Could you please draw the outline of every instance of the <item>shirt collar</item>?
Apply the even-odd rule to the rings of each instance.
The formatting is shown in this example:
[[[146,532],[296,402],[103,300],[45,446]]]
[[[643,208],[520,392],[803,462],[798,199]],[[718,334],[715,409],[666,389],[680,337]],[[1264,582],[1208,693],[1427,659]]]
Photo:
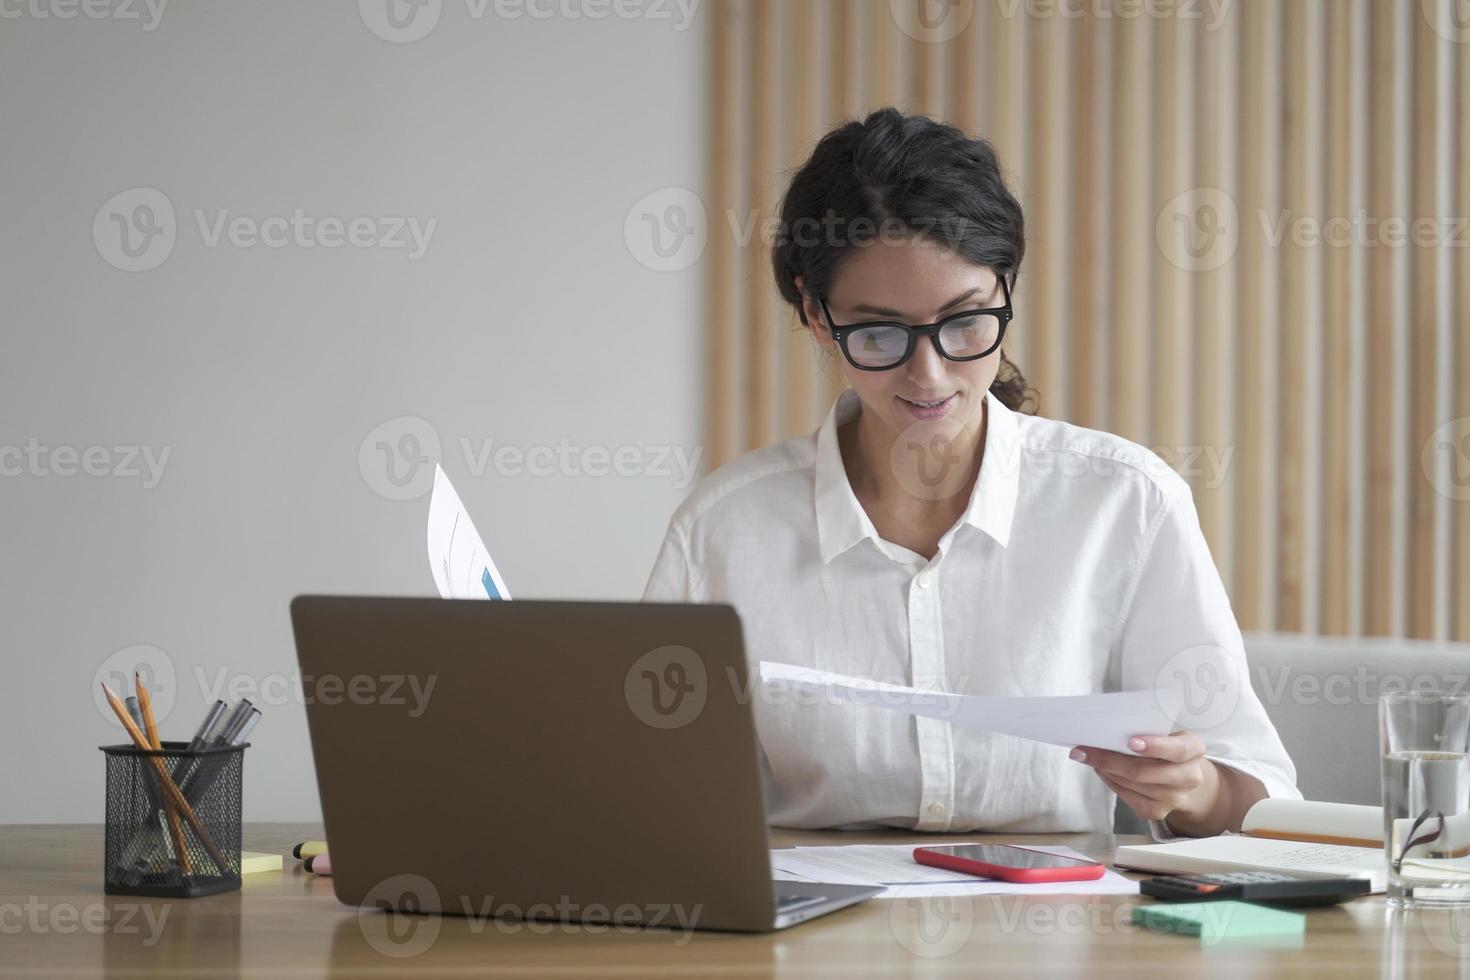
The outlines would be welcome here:
[[[1001,403],[993,393],[987,392],[986,398],[987,412],[986,437],[979,477],[962,521],[989,535],[1002,547],[1008,546],[1013,523],[1019,483],[1019,429],[1016,413]]]
[[[837,428],[858,415],[861,405],[855,390],[847,389],[838,396],[817,433],[814,481],[814,498],[820,554],[824,565],[867,537],[879,543],[877,531],[853,492],[842,461]],[[987,416],[986,440],[979,477],[961,521],[985,533],[1003,547],[1008,545],[1015,507],[1019,474],[1018,429],[1015,414],[988,392],[986,396]],[[950,534],[940,544],[947,544]]]

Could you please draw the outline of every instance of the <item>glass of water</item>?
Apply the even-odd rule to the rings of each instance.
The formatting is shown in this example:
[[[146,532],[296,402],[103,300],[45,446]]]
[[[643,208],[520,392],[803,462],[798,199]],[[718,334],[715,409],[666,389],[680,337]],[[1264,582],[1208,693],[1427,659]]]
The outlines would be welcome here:
[[[1387,692],[1380,697],[1380,719],[1385,846],[1388,865],[1387,900],[1394,907],[1470,907],[1470,696],[1437,691]]]

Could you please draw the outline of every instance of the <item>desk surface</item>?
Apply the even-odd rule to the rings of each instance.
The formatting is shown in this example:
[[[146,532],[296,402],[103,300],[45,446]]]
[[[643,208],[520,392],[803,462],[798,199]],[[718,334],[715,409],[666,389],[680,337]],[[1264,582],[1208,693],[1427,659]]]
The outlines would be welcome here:
[[[74,826],[0,826],[0,977],[99,975],[141,977],[374,975],[427,977],[471,974],[719,977],[900,975],[925,977],[1038,973],[1047,977],[1346,976],[1470,976],[1470,915],[1388,912],[1380,896],[1309,912],[1305,939],[1298,948],[1202,947],[1198,940],[1141,931],[1132,926],[1128,910],[1138,898],[1057,896],[871,901],[784,931],[761,936],[643,930],[594,934],[553,923],[479,923],[456,917],[416,919],[414,928],[438,929],[427,948],[406,959],[386,954],[419,944],[419,936],[386,937],[390,917],[374,914],[361,918],[335,901],[329,880],[304,874],[288,856],[285,870],[248,876],[240,892],[193,900],[157,900],[103,895],[100,884],[101,828]],[[957,838],[897,832],[871,834],[774,831],[772,844],[954,842]],[[261,824],[246,827],[246,849],[287,852],[291,843],[322,836],[317,825]],[[1116,840],[1107,836],[1053,835],[986,839],[1063,843],[1107,862]]]

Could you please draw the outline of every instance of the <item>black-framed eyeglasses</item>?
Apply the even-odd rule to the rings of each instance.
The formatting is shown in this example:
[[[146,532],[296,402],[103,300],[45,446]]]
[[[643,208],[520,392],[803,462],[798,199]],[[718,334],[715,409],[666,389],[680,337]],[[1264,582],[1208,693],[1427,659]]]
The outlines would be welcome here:
[[[1000,347],[1007,326],[1014,314],[1006,276],[999,276],[1005,303],[1000,307],[963,311],[931,323],[912,326],[895,322],[877,321],[838,326],[833,320],[824,298],[819,301],[831,333],[849,363],[858,370],[875,371],[887,370],[900,366],[911,357],[920,338],[928,335],[940,356],[956,361],[973,361],[987,356]]]

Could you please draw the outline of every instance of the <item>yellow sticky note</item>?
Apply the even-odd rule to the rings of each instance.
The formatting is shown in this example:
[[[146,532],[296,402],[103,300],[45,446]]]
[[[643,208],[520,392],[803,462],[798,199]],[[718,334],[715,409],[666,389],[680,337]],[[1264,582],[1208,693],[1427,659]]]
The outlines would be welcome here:
[[[283,858],[282,854],[248,851],[241,851],[241,875],[274,870],[278,871],[283,869]]]

